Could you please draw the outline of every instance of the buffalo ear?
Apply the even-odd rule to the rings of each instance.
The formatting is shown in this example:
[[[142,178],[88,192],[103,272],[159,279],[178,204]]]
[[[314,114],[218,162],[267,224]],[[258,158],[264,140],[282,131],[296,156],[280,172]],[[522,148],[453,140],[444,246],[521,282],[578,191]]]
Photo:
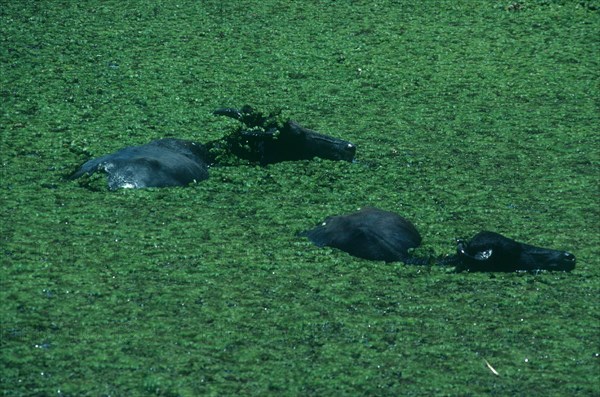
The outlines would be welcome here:
[[[466,247],[467,245],[464,240],[458,239],[456,241],[457,247],[457,251],[458,251],[463,254],[466,254]]]

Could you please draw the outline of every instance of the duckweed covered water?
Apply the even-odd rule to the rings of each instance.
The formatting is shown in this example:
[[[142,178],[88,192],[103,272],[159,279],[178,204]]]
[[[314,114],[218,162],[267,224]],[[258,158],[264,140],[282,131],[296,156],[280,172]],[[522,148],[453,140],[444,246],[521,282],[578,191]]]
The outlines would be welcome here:
[[[0,5],[2,118],[1,123],[1,349],[0,387],[4,396],[239,395],[315,396],[370,395],[598,395],[600,384],[598,124],[599,3],[592,1],[525,1],[239,2],[196,1],[120,2],[4,2]],[[266,110],[282,109],[306,127],[354,142],[359,148],[355,164],[322,160],[212,168],[210,180],[185,188],[108,191],[104,177],[64,181],[83,161],[128,146],[168,136],[205,142],[232,132],[237,122],[210,115],[214,108],[247,104]],[[417,254],[442,256],[455,252],[454,238],[468,238],[483,228],[532,244],[575,252],[579,263],[572,273],[455,274],[451,270],[364,261],[333,249],[319,249],[295,235],[330,215],[350,212],[366,204],[393,211],[413,220],[425,239]]]

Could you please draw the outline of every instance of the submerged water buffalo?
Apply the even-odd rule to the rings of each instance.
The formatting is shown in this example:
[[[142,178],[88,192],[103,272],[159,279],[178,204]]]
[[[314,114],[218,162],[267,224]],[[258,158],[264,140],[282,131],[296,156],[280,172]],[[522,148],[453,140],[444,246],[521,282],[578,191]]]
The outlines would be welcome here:
[[[241,109],[225,108],[216,110],[214,114],[229,116],[241,121],[245,126],[226,137],[203,144],[174,138],[156,140],[144,145],[126,147],[114,153],[90,160],[82,165],[70,178],[75,179],[85,174],[90,175],[99,171],[108,173],[108,189],[182,186],[208,179],[208,166],[220,163],[230,155],[264,165],[283,161],[309,159],[316,157],[327,159],[353,161],[356,148],[352,143],[324,135],[303,127],[292,121],[279,122],[274,115],[264,116],[247,105]]]
[[[328,217],[322,224],[312,229],[299,233],[299,236],[307,237],[318,247],[328,246],[340,249],[354,256],[371,260],[382,260],[387,262],[400,261],[409,264],[422,265],[435,264],[443,266],[455,266],[456,271],[505,272],[520,270],[532,271],[543,270],[572,271],[575,267],[576,261],[573,253],[542,248],[518,242],[494,232],[484,231],[479,233],[468,242],[457,240],[457,254],[443,259],[417,258],[411,256],[407,250],[420,246],[422,240],[418,231],[410,221],[394,213],[371,207],[368,207],[352,214]]]
[[[468,242],[457,240],[457,271],[464,271],[509,272],[511,271],[522,270],[530,271],[543,270],[572,271],[576,264],[576,257],[570,252],[542,248],[518,242],[497,233],[486,231],[482,231],[476,235]]]
[[[293,121],[289,120],[282,122],[277,120],[276,115],[265,116],[261,113],[255,111],[249,106],[244,106],[240,110],[232,108],[222,108],[214,111],[214,115],[223,115],[241,121],[245,127],[238,132],[229,136],[224,139],[226,149],[238,157],[264,165],[278,162],[311,159],[315,157],[332,160],[338,160],[353,161],[356,150],[355,145],[347,141],[322,134],[304,127]],[[206,145],[210,147],[219,146],[219,140]]]
[[[346,215],[327,217],[319,226],[301,233],[298,235],[307,237],[318,247],[328,246],[340,249],[354,256],[366,259],[384,261],[388,262],[409,260],[409,249],[418,247],[421,243],[421,236],[413,224],[406,219],[394,213],[371,207],[367,207],[357,212]]]
[[[126,147],[114,153],[90,160],[83,164],[70,178],[75,179],[85,174],[90,175],[99,171],[105,172],[108,176],[108,187],[112,190],[120,188],[138,188],[176,186],[184,186],[194,182],[198,182],[208,178],[208,166],[210,159],[207,149],[201,144],[195,142],[172,138],[156,140],[144,145]]]

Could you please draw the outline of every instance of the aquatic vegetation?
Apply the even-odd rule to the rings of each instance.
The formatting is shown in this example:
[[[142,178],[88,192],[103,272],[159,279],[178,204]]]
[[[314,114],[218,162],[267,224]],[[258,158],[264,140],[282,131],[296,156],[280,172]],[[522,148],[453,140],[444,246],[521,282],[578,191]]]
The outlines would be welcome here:
[[[558,395],[595,395],[598,389],[599,318],[598,153],[598,14],[588,2],[554,1],[491,2],[444,2],[219,2],[215,1],[141,2],[66,2],[55,8],[39,2],[4,2],[0,16],[2,50],[0,142],[1,367],[0,387],[5,395],[535,395],[551,390]],[[248,103],[260,109],[292,109],[295,121],[308,128],[355,143],[359,149],[354,163],[320,159],[272,164],[210,168],[210,179],[189,188],[106,190],[106,180],[89,178],[90,190],[62,178],[90,158],[166,137],[207,143],[239,128],[239,121],[210,115],[215,108]],[[315,247],[295,234],[333,214],[349,213],[368,205],[389,209],[411,219],[424,239],[415,256],[437,256],[456,251],[456,238],[468,239],[480,230],[493,230],[527,244],[568,249],[578,257],[573,272],[457,274],[438,268],[361,260],[335,249]]]

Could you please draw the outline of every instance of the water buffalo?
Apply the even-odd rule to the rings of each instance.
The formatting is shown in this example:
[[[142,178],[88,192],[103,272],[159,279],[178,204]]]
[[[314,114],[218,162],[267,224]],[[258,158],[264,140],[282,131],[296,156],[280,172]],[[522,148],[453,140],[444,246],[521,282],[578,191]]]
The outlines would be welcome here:
[[[120,188],[140,188],[153,187],[184,186],[194,182],[198,182],[208,178],[208,166],[210,159],[207,149],[202,144],[174,138],[167,138],[156,140],[144,145],[126,147],[114,153],[90,160],[83,164],[70,178],[73,179],[78,178],[85,174],[92,174],[98,171],[108,173],[108,187],[112,190]]]
[[[468,242],[457,240],[457,252],[456,259],[458,263],[456,267],[457,271],[472,271],[505,272],[520,270],[532,271],[537,270],[547,270],[570,271],[575,268],[576,260],[575,256],[569,252],[542,248],[518,242],[497,233],[486,231],[482,231],[476,235]]]
[[[318,247],[328,246],[340,249],[354,256],[366,259],[384,261],[388,262],[409,260],[408,250],[419,246],[421,242],[421,236],[413,224],[406,219],[394,213],[371,207],[367,207],[357,212],[346,215],[328,217],[317,227],[300,233],[299,235],[307,237]]]
[[[224,139],[226,150],[241,158],[264,165],[278,162],[311,159],[315,157],[332,160],[338,160],[353,161],[356,150],[356,146],[347,141],[331,137],[306,128],[291,120],[281,122],[273,115],[265,116],[246,105],[240,110],[232,108],[222,108],[214,111],[214,115],[222,115],[233,118],[242,122],[244,126],[239,132],[229,136]],[[220,145],[218,140],[207,144],[209,148]]]
[[[319,158],[352,161],[356,150],[352,143],[327,136],[305,128],[290,120],[281,123],[274,115],[264,116],[249,106],[245,106],[240,110],[229,108],[218,109],[213,113],[234,118],[242,122],[244,127],[225,137],[202,144],[174,138],[167,138],[153,141],[145,145],[126,147],[112,154],[91,160],[82,165],[70,178],[73,179],[99,171],[107,173],[109,189],[179,186],[185,186],[192,182],[198,182],[208,178],[208,167],[213,164],[222,166],[231,155],[264,165],[283,161]]]

